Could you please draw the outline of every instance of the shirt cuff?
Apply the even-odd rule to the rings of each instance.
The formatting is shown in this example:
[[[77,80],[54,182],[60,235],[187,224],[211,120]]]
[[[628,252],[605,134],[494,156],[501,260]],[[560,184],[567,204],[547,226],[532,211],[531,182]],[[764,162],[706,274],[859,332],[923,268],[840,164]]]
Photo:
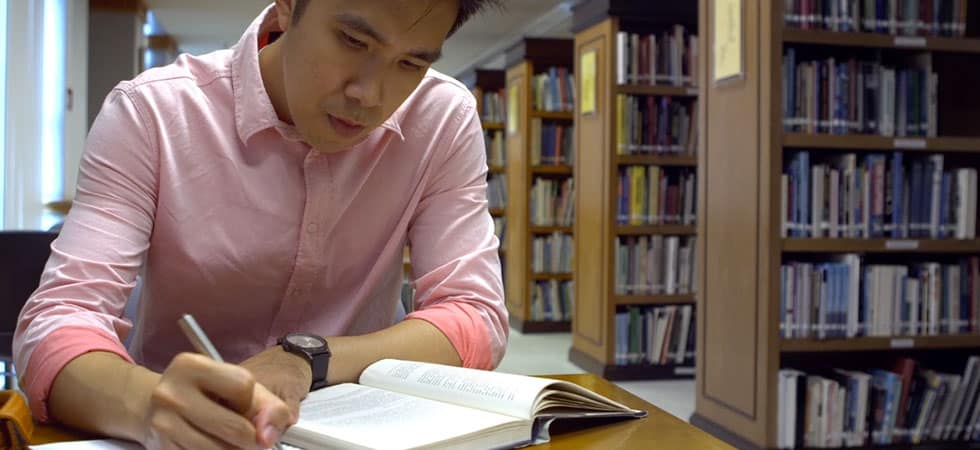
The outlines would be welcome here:
[[[487,370],[494,369],[492,345],[486,322],[479,310],[465,303],[457,302],[444,302],[407,315],[405,319],[416,319],[425,320],[440,330],[449,340],[461,358],[463,367]]]
[[[63,368],[74,359],[84,354],[97,351],[113,353],[131,363],[135,363],[117,337],[96,328],[80,326],[68,326],[59,328],[47,335],[33,351],[26,369],[23,373],[31,377],[25,381],[27,395],[32,413],[37,421],[44,423],[50,422],[47,403],[54,380]]]

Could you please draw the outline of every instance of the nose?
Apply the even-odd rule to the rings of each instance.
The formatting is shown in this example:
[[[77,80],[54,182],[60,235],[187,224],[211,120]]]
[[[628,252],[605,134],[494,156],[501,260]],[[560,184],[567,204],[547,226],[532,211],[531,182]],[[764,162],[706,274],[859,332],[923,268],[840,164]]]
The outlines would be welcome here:
[[[348,98],[357,101],[360,107],[365,108],[375,107],[380,105],[383,93],[384,66],[381,63],[371,61],[364,64],[355,72],[345,87],[345,93]]]

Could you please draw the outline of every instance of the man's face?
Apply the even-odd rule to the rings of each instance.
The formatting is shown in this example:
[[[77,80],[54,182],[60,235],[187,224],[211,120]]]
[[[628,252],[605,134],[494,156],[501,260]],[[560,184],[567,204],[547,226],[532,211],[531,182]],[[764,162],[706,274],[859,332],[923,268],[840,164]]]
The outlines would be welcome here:
[[[298,23],[290,22],[281,40],[285,97],[290,117],[299,132],[310,145],[322,152],[342,151],[362,141],[397,109],[418,85],[431,63],[438,58],[442,45],[457,16],[457,0],[311,0]],[[279,0],[280,7],[294,2]]]

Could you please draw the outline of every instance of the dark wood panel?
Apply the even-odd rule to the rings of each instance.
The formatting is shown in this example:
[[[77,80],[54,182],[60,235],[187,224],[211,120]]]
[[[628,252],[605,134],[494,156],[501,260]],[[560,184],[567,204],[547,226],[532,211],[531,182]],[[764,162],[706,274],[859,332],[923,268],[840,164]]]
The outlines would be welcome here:
[[[781,352],[837,352],[860,351],[873,351],[921,349],[976,348],[980,348],[980,335],[948,335],[950,336],[890,337],[861,337],[846,339],[785,339],[781,341],[780,348]]]
[[[806,30],[786,27],[783,32],[783,41],[787,43],[812,44],[861,48],[871,47],[898,50],[905,50],[913,52],[931,51],[976,54],[980,53],[980,39],[910,36],[893,36],[888,34],[859,32],[842,32],[822,30]]]
[[[608,380],[622,381],[633,380],[655,380],[690,379],[694,377],[695,371],[694,363],[682,365],[653,365],[647,364],[623,366],[604,364],[585,354],[571,347],[569,354],[570,361],[588,372],[599,375]]]
[[[686,226],[688,225],[618,225],[616,228],[616,235],[695,235],[697,230],[695,225]]]
[[[795,239],[783,239],[782,247],[784,252],[809,253],[841,253],[845,252],[866,253],[948,253],[963,254],[980,253],[980,240],[927,240],[903,239]]]

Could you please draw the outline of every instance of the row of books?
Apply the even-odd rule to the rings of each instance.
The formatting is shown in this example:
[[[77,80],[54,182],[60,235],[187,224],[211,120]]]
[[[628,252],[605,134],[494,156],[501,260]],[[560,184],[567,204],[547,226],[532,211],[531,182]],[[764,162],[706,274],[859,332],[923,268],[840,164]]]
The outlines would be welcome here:
[[[617,95],[617,122],[616,143],[617,155],[650,154],[694,155],[696,150],[697,136],[697,102],[688,102],[678,101],[668,96],[647,96]]]
[[[505,247],[504,245],[505,241],[506,223],[506,217],[493,217],[494,225],[494,232],[498,239],[500,243],[499,249],[502,251],[505,251]]]
[[[902,68],[887,66],[878,61],[839,60],[834,58],[809,61],[796,61],[796,49],[790,48],[785,51],[783,62],[783,123],[786,131],[842,135],[853,133],[875,134],[885,136],[937,136],[939,76],[932,71],[929,54],[917,56],[915,61]]]
[[[616,239],[616,269],[615,288],[617,295],[632,295],[687,294],[694,293],[696,289],[696,237],[686,237],[653,235],[651,236],[623,236]]]
[[[666,168],[652,165],[648,166],[632,165],[619,168],[618,210],[617,219],[618,224],[641,225],[695,225],[697,206],[696,202],[697,186],[695,170],[690,168]]]
[[[697,36],[693,34],[682,25],[675,25],[658,34],[654,33],[642,34],[621,31],[617,33],[617,81],[619,85],[631,84],[654,85],[694,85],[697,79]]]
[[[854,153],[836,156],[823,163],[812,164],[810,151],[803,151],[795,154],[781,180],[782,237],[882,238],[976,239],[977,195],[978,189],[976,168],[944,169],[944,155],[940,154],[911,158],[901,152],[887,154],[868,154],[859,159]]]
[[[538,226],[571,226],[574,218],[574,182],[573,178],[556,179],[537,177],[531,189],[530,202],[530,219],[532,224]]]
[[[551,123],[544,123],[539,117],[531,120],[531,150],[530,157],[532,165],[571,165],[574,161],[574,126],[568,126]]]
[[[864,264],[856,253],[838,256],[839,261],[818,263],[792,261],[781,265],[780,331],[783,338],[828,338],[866,336],[927,336],[980,332],[977,321],[980,314],[980,257],[961,258],[957,263],[923,262],[906,265],[884,264]]]
[[[790,369],[780,369],[778,376],[778,407],[777,444],[780,449],[805,448],[867,447],[874,445],[911,444],[975,441],[980,439],[980,356],[970,356],[962,373],[946,373],[922,367],[915,359],[900,358],[891,370],[877,369],[866,371],[836,369],[811,373]]]
[[[503,167],[506,163],[506,152],[504,132],[499,130],[494,131],[486,131],[484,136],[487,155],[487,161],[489,166]]]
[[[487,91],[483,93],[480,116],[483,122],[502,124],[506,122],[506,112],[505,90],[501,89],[497,91]]]
[[[502,209],[506,207],[507,201],[507,189],[506,174],[494,174],[489,177],[487,191],[489,208]]]
[[[566,281],[550,280],[533,282],[531,288],[531,297],[530,320],[535,321],[571,321],[574,305],[574,281]]]
[[[566,67],[550,67],[546,72],[535,75],[532,81],[532,102],[534,110],[553,112],[574,111],[575,93],[575,77]]]
[[[532,242],[532,272],[542,274],[564,274],[573,272],[574,256],[574,243],[571,235],[563,233],[556,232],[547,236],[535,237]]]
[[[693,365],[695,353],[694,338],[696,334],[693,306],[689,305],[670,305],[653,307],[631,306],[617,312],[615,319],[615,343],[614,364],[621,365],[651,364],[656,365]]]
[[[786,26],[804,29],[822,29],[834,31],[855,32],[859,31],[909,36],[942,36],[963,37],[966,31],[967,9],[968,0],[784,0],[784,15]]]

